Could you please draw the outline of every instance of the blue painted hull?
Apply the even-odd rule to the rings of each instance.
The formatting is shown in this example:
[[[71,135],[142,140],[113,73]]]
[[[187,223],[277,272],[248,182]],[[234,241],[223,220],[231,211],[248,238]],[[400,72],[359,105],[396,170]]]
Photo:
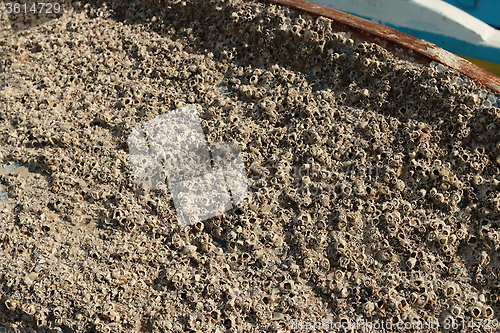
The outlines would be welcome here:
[[[477,0],[443,0],[455,6],[486,23],[496,28],[500,28],[500,1],[496,0],[483,0],[480,2]]]

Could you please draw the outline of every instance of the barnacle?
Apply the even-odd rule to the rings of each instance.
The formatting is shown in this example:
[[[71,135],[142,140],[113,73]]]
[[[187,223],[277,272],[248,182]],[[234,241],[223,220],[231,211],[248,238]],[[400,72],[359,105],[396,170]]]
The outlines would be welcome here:
[[[471,316],[474,318],[478,318],[480,316],[482,312],[480,307],[476,306],[472,306],[469,311],[470,311]]]
[[[40,173],[26,178],[15,172],[0,172],[9,200],[17,200],[22,213],[2,206],[2,219],[6,229],[0,233],[0,245],[11,272],[2,278],[11,293],[4,306],[14,314],[24,304],[29,304],[27,286],[38,294],[51,293],[48,281],[61,274],[57,307],[42,300],[35,302],[34,324],[39,326],[71,323],[77,332],[90,323],[96,331],[124,332],[138,326],[118,296],[116,309],[101,305],[92,295],[110,294],[150,300],[143,313],[137,313],[155,331],[248,329],[240,318],[284,323],[292,315],[321,321],[320,313],[334,314],[342,321],[357,315],[382,316],[396,320],[475,315],[492,318],[494,306],[484,306],[492,296],[468,302],[476,294],[470,283],[475,278],[487,292],[494,288],[492,251],[500,248],[496,226],[499,211],[498,188],[499,143],[497,97],[443,65],[419,66],[349,32],[335,32],[330,19],[306,16],[268,3],[228,1],[214,3],[168,1],[162,9],[150,1],[144,9],[114,4],[85,6],[89,17],[79,17],[77,11],[61,19],[66,28],[47,44],[39,31],[33,31],[33,42],[21,35],[16,51],[5,45],[6,58],[17,58],[26,43],[28,53],[38,48],[49,61],[33,66],[29,59],[1,65],[14,71],[20,62],[32,71],[22,80],[34,82],[31,95],[21,96],[10,87],[0,88],[0,101],[12,110],[2,128],[2,142],[12,148],[0,148],[3,161],[17,161]],[[124,138],[141,122],[188,103],[198,103],[207,141],[236,141],[240,143],[252,194],[231,211],[184,228],[178,224],[168,189],[137,189],[130,171]],[[144,26],[104,24],[91,16],[113,12],[131,21],[139,20]],[[36,264],[18,254],[32,252],[26,239],[38,238],[42,260]],[[79,302],[97,305],[73,317],[64,310]],[[31,268],[21,273],[10,261],[13,243],[22,266]],[[105,62],[93,55],[98,47],[106,56]],[[85,272],[75,277],[64,273],[67,269]],[[319,299],[306,285],[325,292]],[[60,99],[58,89],[63,85],[69,90]],[[139,150],[146,157],[157,146]],[[476,262],[481,266],[463,265],[461,261]],[[417,274],[419,284],[408,282]],[[433,276],[437,290],[428,283]],[[172,297],[173,289],[184,297]],[[382,290],[388,281],[395,286]],[[84,297],[75,292],[80,285]]]

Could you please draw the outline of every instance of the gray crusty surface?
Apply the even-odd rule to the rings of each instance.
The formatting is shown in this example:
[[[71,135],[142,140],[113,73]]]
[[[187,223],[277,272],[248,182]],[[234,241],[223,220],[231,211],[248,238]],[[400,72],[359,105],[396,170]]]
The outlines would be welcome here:
[[[273,5],[250,1],[163,1],[111,2],[107,3],[65,2],[63,14],[39,24],[12,22],[0,2],[0,161],[4,166],[0,179],[4,196],[0,213],[0,319],[7,331],[70,332],[239,332],[304,331],[315,322],[337,322],[360,319],[370,322],[441,322],[440,331],[447,322],[470,323],[473,318],[494,320],[499,315],[500,179],[500,113],[497,97],[442,64],[423,66],[381,47],[332,30],[329,19],[311,17]],[[147,120],[188,104],[196,104],[208,142],[236,142],[243,153],[250,191],[241,205],[219,216],[184,228],[178,224],[170,192],[137,189],[129,164],[127,138],[132,130]]]

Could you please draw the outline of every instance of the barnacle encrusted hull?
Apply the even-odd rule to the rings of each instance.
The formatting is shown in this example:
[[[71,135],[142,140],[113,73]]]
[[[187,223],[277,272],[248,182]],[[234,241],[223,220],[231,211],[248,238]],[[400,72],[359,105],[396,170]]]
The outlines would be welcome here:
[[[422,66],[384,48],[332,30],[330,19],[310,17],[278,6],[256,2],[198,0],[101,4],[67,3],[62,17],[25,30],[13,31],[3,9],[0,49],[0,156],[9,170],[0,173],[1,184],[6,193],[0,212],[0,322],[12,326],[70,332],[193,331],[287,331],[321,322],[333,323],[361,319],[370,322],[432,322],[466,324],[473,318],[492,319],[499,313],[498,266],[500,199],[500,111],[497,97],[465,77],[441,65]],[[134,181],[129,161],[127,139],[134,129],[157,116],[189,104],[197,104],[207,142],[236,142],[246,167],[250,193],[238,207],[203,222],[180,227],[169,191],[140,189]]]

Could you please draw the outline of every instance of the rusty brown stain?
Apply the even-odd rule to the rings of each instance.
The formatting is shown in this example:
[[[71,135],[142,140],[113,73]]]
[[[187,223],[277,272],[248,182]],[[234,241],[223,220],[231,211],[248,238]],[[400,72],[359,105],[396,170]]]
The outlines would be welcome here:
[[[428,64],[433,61],[439,62],[456,70],[485,86],[497,93],[500,93],[500,77],[499,77],[468,61],[429,42],[417,38],[397,30],[326,6],[320,5],[304,0],[260,0],[263,1],[286,6],[316,16],[322,16],[333,20],[332,27],[340,31],[347,31],[351,32],[363,40],[374,42],[393,51],[402,51],[417,61],[424,64]]]

